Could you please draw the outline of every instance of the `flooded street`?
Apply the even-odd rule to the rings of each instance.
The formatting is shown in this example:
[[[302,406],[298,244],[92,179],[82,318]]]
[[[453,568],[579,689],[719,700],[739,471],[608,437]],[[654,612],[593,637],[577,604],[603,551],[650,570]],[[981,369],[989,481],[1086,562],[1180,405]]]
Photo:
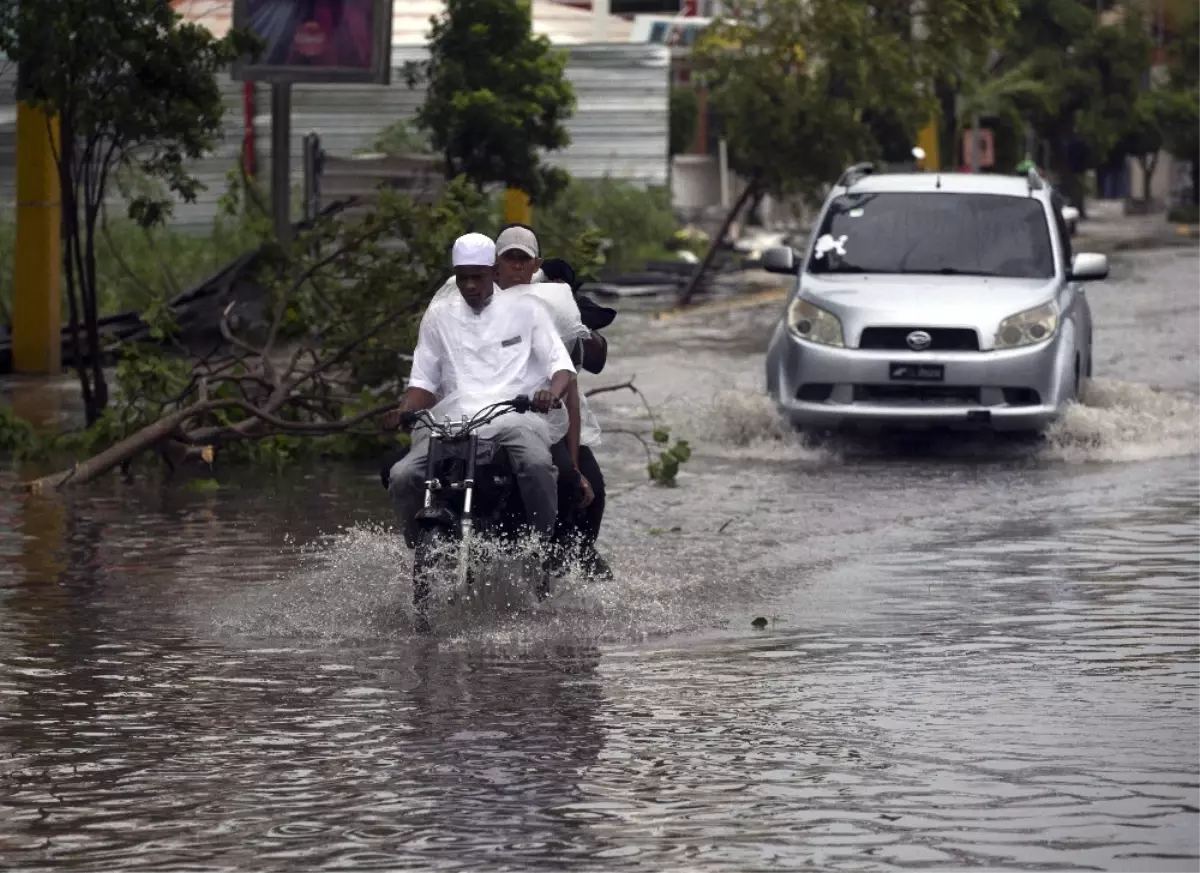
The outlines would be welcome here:
[[[599,454],[611,491],[600,545],[619,577],[610,584],[571,579],[543,610],[443,611],[428,638],[410,633],[407,551],[388,529],[392,521],[375,469],[326,469],[261,481],[226,470],[220,492],[108,481],[63,503],[0,493],[0,870],[462,870],[713,871],[986,868],[1195,871],[1200,864],[1200,308],[1197,251],[1176,249],[1121,256],[1109,281],[1088,289],[1096,319],[1096,381],[1041,446],[955,437],[906,446],[859,439],[806,446],[776,418],[763,394],[763,352],[779,307],[698,313],[659,321],[628,312],[614,324],[609,370],[589,387],[634,379],[664,422],[696,450],[672,490],[645,483],[645,454],[635,438],[610,431]],[[625,391],[595,398],[602,425],[646,430],[641,401]]]

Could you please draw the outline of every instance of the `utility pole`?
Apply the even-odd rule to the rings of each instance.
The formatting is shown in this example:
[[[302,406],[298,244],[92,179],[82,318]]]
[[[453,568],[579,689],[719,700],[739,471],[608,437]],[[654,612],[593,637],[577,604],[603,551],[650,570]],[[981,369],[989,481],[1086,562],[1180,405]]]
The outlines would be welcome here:
[[[58,375],[61,371],[61,202],[54,143],[58,135],[58,120],[26,102],[17,103],[16,158],[16,235],[14,252],[12,350],[14,371],[23,374]],[[18,100],[24,95],[29,69],[23,65],[18,71]]]
[[[291,105],[292,87],[290,82],[271,83],[271,197],[274,229],[278,241],[285,245],[290,241],[292,228],[291,211]]]

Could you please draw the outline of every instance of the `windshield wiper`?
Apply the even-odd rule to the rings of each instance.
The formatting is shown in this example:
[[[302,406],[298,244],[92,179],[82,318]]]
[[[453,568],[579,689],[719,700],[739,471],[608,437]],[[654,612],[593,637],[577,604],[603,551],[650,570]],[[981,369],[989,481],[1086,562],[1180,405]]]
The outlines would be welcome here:
[[[951,275],[976,276],[995,277],[997,274],[993,272],[974,270],[962,270],[950,267],[942,267],[934,272],[938,275]]]

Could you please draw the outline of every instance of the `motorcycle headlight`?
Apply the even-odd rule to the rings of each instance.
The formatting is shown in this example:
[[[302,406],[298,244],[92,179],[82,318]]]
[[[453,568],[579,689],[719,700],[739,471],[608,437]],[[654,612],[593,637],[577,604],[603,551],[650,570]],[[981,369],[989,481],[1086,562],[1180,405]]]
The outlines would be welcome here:
[[[996,334],[994,346],[997,350],[1022,347],[1047,341],[1055,334],[1058,324],[1058,313],[1052,302],[1044,305],[1018,313],[1003,320]]]
[[[797,298],[790,305],[788,311],[788,325],[793,334],[802,339],[819,344],[837,347],[844,347],[843,327],[837,316],[803,299]]]

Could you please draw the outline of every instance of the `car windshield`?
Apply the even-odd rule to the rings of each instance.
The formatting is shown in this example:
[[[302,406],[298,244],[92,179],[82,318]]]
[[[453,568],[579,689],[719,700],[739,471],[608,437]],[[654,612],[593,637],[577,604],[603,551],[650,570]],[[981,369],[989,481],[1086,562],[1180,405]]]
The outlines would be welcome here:
[[[1055,274],[1053,252],[1042,202],[1029,197],[955,193],[868,193],[839,195],[827,211],[807,268],[815,274],[863,273],[968,275],[1022,278],[1052,278]]]

